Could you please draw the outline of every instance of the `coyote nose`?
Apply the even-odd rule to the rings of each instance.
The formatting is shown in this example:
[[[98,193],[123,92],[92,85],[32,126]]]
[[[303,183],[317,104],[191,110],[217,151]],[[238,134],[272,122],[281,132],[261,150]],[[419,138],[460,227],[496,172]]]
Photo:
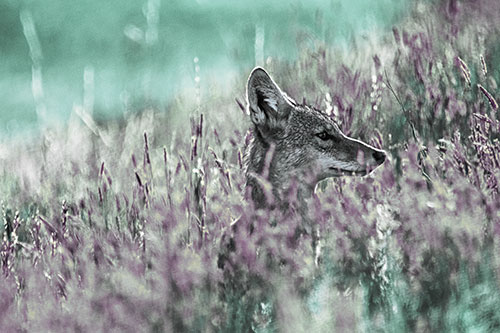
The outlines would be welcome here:
[[[373,153],[373,157],[375,160],[379,165],[383,163],[385,160],[386,156],[385,152],[381,151],[376,151]]]

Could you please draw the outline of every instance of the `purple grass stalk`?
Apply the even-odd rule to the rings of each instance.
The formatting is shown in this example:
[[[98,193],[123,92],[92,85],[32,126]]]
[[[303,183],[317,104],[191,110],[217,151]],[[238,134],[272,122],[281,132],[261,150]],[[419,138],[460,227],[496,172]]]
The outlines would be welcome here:
[[[181,169],[183,165],[183,164],[180,160],[177,164],[175,171],[175,176],[179,175]]]
[[[400,43],[401,39],[399,31],[396,27],[392,27],[394,28],[392,29],[394,38],[397,43]]]
[[[248,130],[245,136],[244,143],[245,141],[245,147],[247,147],[250,143],[253,137],[252,131]]]
[[[374,57],[373,55],[373,59],[376,70],[380,70],[379,69],[381,66],[381,62],[379,57],[377,56],[379,55],[375,55]]]
[[[102,184],[102,191],[103,195],[107,193],[108,189],[108,187],[106,183],[104,181]]]
[[[231,189],[232,188],[231,181],[229,173],[229,169],[227,172],[226,170],[226,176],[229,188]]]
[[[108,173],[106,169],[106,176],[107,176],[106,178],[108,183],[111,188],[112,185],[112,179],[110,175]]]
[[[238,165],[240,170],[244,169],[243,168],[243,162],[241,150],[238,150]]]
[[[87,211],[87,213],[89,225],[92,229],[93,226],[93,224],[92,215],[93,213],[91,209],[89,208]]]
[[[495,99],[482,85],[478,84],[478,88],[480,89],[483,94],[488,100],[492,109],[495,111],[498,109],[498,104]]]
[[[202,112],[200,115],[200,118],[198,127],[198,131],[197,135],[198,134],[200,138],[203,137],[203,124],[204,116]]]
[[[64,298],[62,299],[66,299],[67,297],[66,286],[66,282],[64,278],[61,274],[57,274],[56,278],[57,294],[58,296]]]
[[[196,159],[197,155],[197,148],[199,135],[198,134],[199,130],[198,128],[198,124],[195,123],[195,121],[194,117],[190,117],[191,129],[191,147],[190,158],[191,164]]]
[[[69,234],[68,233],[67,225],[68,217],[68,207],[66,201],[67,200],[63,200],[61,210],[62,219],[61,217],[63,238],[67,238]]]
[[[59,245],[61,236],[59,230],[52,225],[46,220],[40,216],[38,216],[38,217],[44,224],[50,236],[50,238],[49,242],[51,246],[51,256],[55,256],[57,251],[58,245]],[[90,213],[89,215],[89,221],[90,219]]]
[[[57,229],[45,219],[41,216],[39,215],[37,216],[40,222],[41,221],[44,225],[48,232],[49,233],[56,233],[57,231]]]
[[[115,201],[117,213],[119,213],[121,211],[121,207],[120,200],[118,195],[115,195]]]
[[[168,154],[165,146],[164,145],[163,150],[164,169],[166,184],[167,188],[167,192],[169,193],[170,196],[170,172],[168,166]]]
[[[137,167],[137,162],[134,154],[131,155],[131,159],[134,169],[138,168]]]
[[[198,138],[199,138],[198,133],[198,126],[195,122],[194,116],[190,118],[191,128],[191,144],[190,159],[191,165],[194,160],[195,160],[197,156],[197,152]]]
[[[217,167],[218,167],[222,174],[224,174],[223,166],[222,165],[215,152],[212,148],[209,148],[209,150],[212,154]]]
[[[229,187],[231,190],[231,183],[230,179],[229,172],[225,170],[223,165],[222,164],[220,158],[219,160],[215,152],[212,148],[209,148],[209,150],[212,154],[217,167],[222,175],[226,178]]]
[[[101,165],[100,171],[99,173],[99,177],[102,178],[104,171],[104,162],[102,162]]]
[[[480,54],[480,59],[482,71],[484,76],[486,76],[488,71],[487,70],[487,66],[485,62],[485,60],[482,54]]]
[[[144,160],[144,164],[147,165],[145,164],[151,165],[149,150],[148,139],[147,132],[144,132],[144,153],[145,151]]]
[[[409,33],[405,30],[403,28],[402,39],[404,45],[408,45],[409,43],[409,37],[410,39]]]
[[[186,159],[182,153],[179,154],[179,160],[180,158],[181,165],[184,169],[186,171],[190,170],[189,169],[189,165],[186,160]],[[176,171],[176,176],[180,170],[179,165]]]
[[[136,179],[138,183],[141,188],[143,187],[143,184],[141,179],[138,173],[136,171],[135,173]]]
[[[151,188],[153,185],[153,173],[151,161],[150,156],[148,138],[147,132],[144,132],[144,160],[143,164],[145,169],[149,172],[149,184]]]
[[[239,98],[235,98],[235,100],[238,106],[244,115],[246,115],[246,111],[244,106],[243,105],[238,99]]]
[[[194,161],[198,154],[197,148],[198,144],[198,136],[196,136],[192,141],[192,147],[190,159],[192,163]]]
[[[216,140],[217,146],[221,146],[222,145],[219,134],[215,128],[214,128],[213,132]]]
[[[479,120],[485,122],[490,123],[488,124],[493,124],[493,121],[488,117],[484,115],[477,113],[473,113],[473,116]]]
[[[123,192],[122,195],[125,205],[125,210],[129,210],[129,206],[130,206],[128,198]]]
[[[469,67],[467,65],[464,60],[463,60],[458,56],[457,55],[456,60],[464,78],[469,86],[471,85],[471,75]]]

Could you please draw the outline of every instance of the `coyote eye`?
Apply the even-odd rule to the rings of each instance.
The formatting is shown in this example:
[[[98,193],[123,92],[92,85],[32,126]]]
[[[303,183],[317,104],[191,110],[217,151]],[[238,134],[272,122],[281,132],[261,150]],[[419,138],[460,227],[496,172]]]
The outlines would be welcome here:
[[[324,141],[326,141],[330,139],[332,137],[325,131],[322,132],[315,135],[317,136],[317,137]]]
[[[338,136],[329,134],[328,132],[324,131],[317,134],[316,135],[317,137],[323,141],[330,141],[337,144],[338,143],[340,142],[340,138]]]

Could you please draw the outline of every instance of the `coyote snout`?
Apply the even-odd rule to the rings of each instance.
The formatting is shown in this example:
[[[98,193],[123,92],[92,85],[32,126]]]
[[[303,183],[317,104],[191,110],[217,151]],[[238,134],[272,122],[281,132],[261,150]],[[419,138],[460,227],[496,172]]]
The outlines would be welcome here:
[[[296,184],[298,188],[297,196],[304,197],[311,193],[318,182],[326,178],[347,175],[366,175],[384,162],[386,157],[386,153],[361,141],[345,136],[335,122],[326,114],[307,105],[299,105],[281,90],[264,69],[257,67],[250,74],[247,86],[247,99],[248,111],[254,125],[253,139],[246,151],[246,166],[247,186],[251,187],[253,200],[258,207],[266,206],[267,201],[262,189],[263,183],[270,183],[274,197],[280,201],[291,184]]]

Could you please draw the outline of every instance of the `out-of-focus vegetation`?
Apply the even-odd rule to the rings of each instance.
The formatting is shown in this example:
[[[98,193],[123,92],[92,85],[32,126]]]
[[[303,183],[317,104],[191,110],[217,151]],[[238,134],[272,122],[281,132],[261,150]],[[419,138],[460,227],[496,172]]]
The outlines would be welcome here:
[[[256,214],[243,198],[244,182],[241,160],[249,121],[234,99],[243,103],[245,81],[251,66],[239,73],[231,90],[216,84],[203,95],[197,91],[180,93],[166,105],[167,112],[160,112],[153,102],[145,103],[141,113],[126,113],[121,120],[95,121],[92,115],[92,88],[84,89],[82,103],[74,106],[67,126],[58,128],[45,127],[38,140],[0,145],[3,236],[0,251],[0,326],[7,331],[253,331],[257,332],[346,331],[467,331],[494,332],[500,329],[499,251],[500,227],[500,128],[497,84],[500,79],[500,4],[496,1],[453,1],[414,2],[409,17],[393,26],[392,31],[353,40],[346,49],[336,48],[319,40],[297,51],[298,60],[272,58],[265,65],[288,94],[331,113],[346,133],[387,149],[391,158],[370,177],[342,178],[321,183],[310,203],[310,210],[322,234],[323,252],[321,265],[316,268],[309,235],[296,236],[295,230],[303,222],[296,216],[283,221],[278,212]],[[224,270],[217,266],[222,253],[226,258]],[[248,233],[248,224],[254,224],[254,233]]]
[[[200,77],[201,93],[209,92],[214,82],[229,90],[235,76],[240,75],[257,62],[263,63],[264,56],[287,60],[297,59],[298,53],[297,41],[304,47],[311,47],[318,41],[338,45],[363,32],[379,29],[390,29],[391,24],[405,13],[406,1],[388,0],[373,3],[357,0],[347,3],[340,1],[265,1],[239,2],[224,0],[171,0],[111,1],[85,0],[74,2],[55,0],[45,2],[25,0],[4,0],[0,5],[0,88],[4,91],[0,119],[0,137],[30,134],[31,130],[37,130],[39,123],[66,122],[75,103],[83,104],[83,89],[90,84],[92,88],[94,118],[104,119],[122,117],[124,108],[140,109],[149,103],[164,108],[180,93],[193,89],[195,76]],[[39,91],[34,99],[32,86],[33,66],[40,71],[34,76],[39,82]],[[43,115],[35,113],[33,103],[44,103],[46,109]]]

